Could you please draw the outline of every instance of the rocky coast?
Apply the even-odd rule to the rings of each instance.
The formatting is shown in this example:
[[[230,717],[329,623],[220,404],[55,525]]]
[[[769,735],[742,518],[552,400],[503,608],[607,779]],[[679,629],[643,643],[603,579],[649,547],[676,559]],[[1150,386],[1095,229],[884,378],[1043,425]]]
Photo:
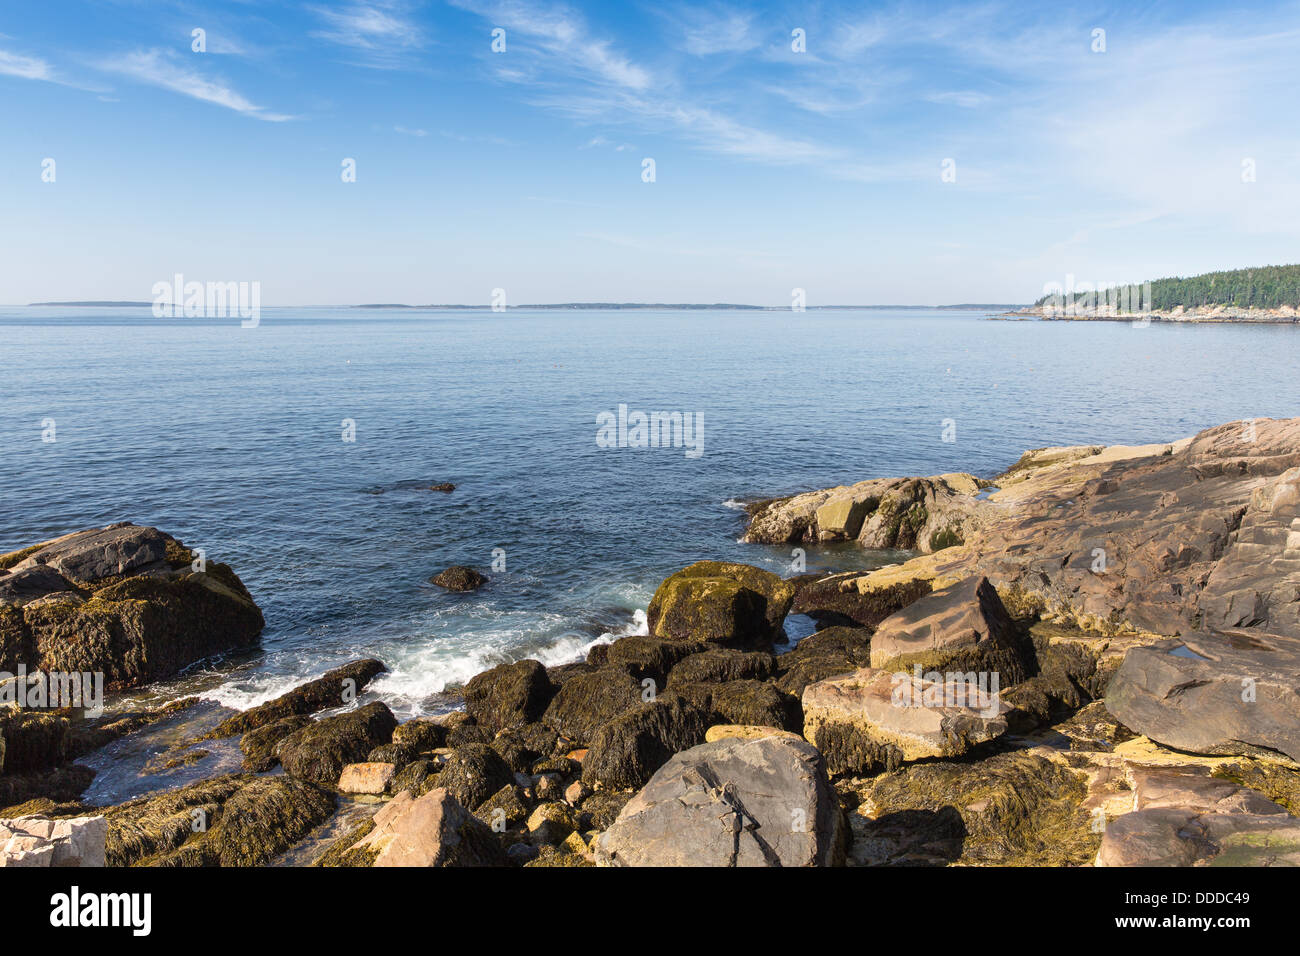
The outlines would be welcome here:
[[[0,866],[439,866],[1296,865],[1300,855],[1300,419],[1231,422],[1164,445],[1047,447],[1027,452],[1002,474],[882,478],[749,504],[745,541],[772,547],[844,543],[903,552],[908,559],[878,570],[782,576],[749,565],[702,560],[665,578],[647,609],[647,633],[596,645],[585,659],[554,667],[523,659],[482,672],[464,684],[461,710],[401,721],[366,688],[385,665],[359,658],[248,711],[215,713],[201,728],[183,721],[201,706],[191,697],[134,712],[53,706],[56,674],[100,672],[109,691],[149,686],[208,656],[257,645],[263,616],[232,568],[207,562],[163,531],[131,524],[87,530],[0,557],[0,770]],[[108,806],[87,799],[88,756],[170,726],[185,726],[156,746],[147,770],[214,768],[190,782]],[[815,621],[816,633],[792,644],[784,628],[792,613]]]

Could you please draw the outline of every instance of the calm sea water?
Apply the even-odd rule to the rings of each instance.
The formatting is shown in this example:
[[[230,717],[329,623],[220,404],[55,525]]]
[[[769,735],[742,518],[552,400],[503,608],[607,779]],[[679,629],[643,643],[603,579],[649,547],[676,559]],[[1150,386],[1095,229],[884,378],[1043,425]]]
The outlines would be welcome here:
[[[1299,328],[985,321],[985,312],[855,311],[833,312],[406,312],[323,309],[266,310],[256,330],[226,320],[154,319],[146,309],[0,308],[0,553],[73,530],[124,520],[156,525],[236,569],[267,614],[262,653],[205,664],[156,694],[201,691],[219,702],[245,707],[360,654],[378,656],[392,668],[375,691],[403,715],[446,708],[445,689],[494,663],[529,655],[554,663],[576,658],[591,642],[643,627],[643,610],[661,577],[699,558],[732,558],[786,572],[790,550],[738,544],[743,522],[734,499],[799,491],[880,476],[966,470],[991,476],[1031,446],[1170,440],[1233,418],[1300,415]],[[703,415],[703,455],[692,459],[680,448],[599,448],[597,416],[624,404],[639,410]],[[472,564],[490,575],[489,587],[472,595],[445,594],[426,579],[449,564]],[[813,568],[862,567],[881,558],[841,547],[808,555]],[[342,441],[344,418],[356,422],[356,442]],[[942,441],[944,419],[955,420],[956,442]],[[56,442],[41,441],[45,419],[54,419]],[[426,490],[441,480],[458,485],[451,495]],[[504,551],[505,571],[492,571],[494,548]]]

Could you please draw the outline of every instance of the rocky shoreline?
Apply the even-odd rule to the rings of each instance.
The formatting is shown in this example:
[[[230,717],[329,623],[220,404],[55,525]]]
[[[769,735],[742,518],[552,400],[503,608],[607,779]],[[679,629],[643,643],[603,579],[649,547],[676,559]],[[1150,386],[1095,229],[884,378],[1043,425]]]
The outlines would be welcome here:
[[[239,766],[109,807],[82,801],[94,773],[78,760],[193,712],[194,698],[139,713],[87,716],[84,707],[51,707],[56,673],[101,672],[110,690],[149,685],[208,655],[256,644],[263,618],[238,576],[156,529],[125,524],[90,530],[0,556],[0,672],[0,716],[0,865],[243,866],[292,863],[325,866],[1297,865],[1300,856],[1300,419],[1233,422],[1166,445],[1037,448],[990,481],[966,474],[880,479],[751,504],[745,541],[796,547],[841,541],[913,555],[882,570],[784,577],[748,565],[703,560],[664,579],[647,610],[648,633],[594,646],[585,660],[550,668],[530,659],[490,668],[465,684],[463,710],[401,722],[365,690],[384,664],[360,659],[156,749],[151,768],[203,767],[219,749]],[[790,613],[811,617],[819,630],[790,647],[783,628]]]
[[[1153,310],[1137,312],[1119,312],[1113,308],[1074,306],[1031,306],[989,317],[998,320],[1087,321],[1148,322],[1200,324],[1226,323],[1249,324],[1300,324],[1300,309],[1294,306],[1284,306],[1276,308],[1242,308],[1219,305],[1217,306],[1187,309],[1181,306],[1166,310]]]

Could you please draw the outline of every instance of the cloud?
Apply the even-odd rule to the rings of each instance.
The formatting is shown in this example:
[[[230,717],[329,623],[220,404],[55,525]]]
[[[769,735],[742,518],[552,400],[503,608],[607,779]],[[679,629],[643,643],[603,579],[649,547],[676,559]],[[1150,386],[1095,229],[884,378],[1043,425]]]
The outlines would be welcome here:
[[[685,50],[692,55],[707,56],[722,53],[746,52],[758,48],[760,40],[754,29],[753,14],[728,10],[711,12],[692,10],[686,15],[691,19],[683,28]]]
[[[18,77],[26,79],[57,82],[53,69],[47,61],[38,58],[25,56],[0,50],[0,74]]]
[[[983,105],[991,100],[991,96],[977,91],[963,90],[964,91],[949,91],[926,94],[923,98],[930,102],[943,105],[953,105],[964,108],[973,109]]]
[[[292,116],[266,111],[220,81],[206,78],[196,71],[177,63],[172,55],[157,50],[137,51],[99,65],[102,69],[123,75],[142,83],[164,89],[205,102],[224,107],[264,121],[279,122],[290,120]]]
[[[325,22],[326,29],[311,32],[310,36],[349,48],[361,54],[360,65],[381,69],[394,69],[403,66],[409,53],[424,46],[424,34],[409,16],[406,4],[393,0],[358,0],[341,7],[312,6],[311,10]]]
[[[408,128],[398,125],[400,126],[394,126],[394,131],[400,134],[418,137],[425,137],[429,134],[426,130],[417,128],[415,129]]]

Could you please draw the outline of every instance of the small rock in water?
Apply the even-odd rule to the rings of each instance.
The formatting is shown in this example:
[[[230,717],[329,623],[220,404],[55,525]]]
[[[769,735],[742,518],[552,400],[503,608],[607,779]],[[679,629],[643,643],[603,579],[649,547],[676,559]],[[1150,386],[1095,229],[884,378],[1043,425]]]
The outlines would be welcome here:
[[[430,485],[428,490],[448,493],[454,491],[456,486],[452,483],[448,482],[443,482]]]
[[[430,578],[430,582],[449,591],[464,592],[475,590],[487,582],[487,577],[470,568],[462,566],[453,566]]]

